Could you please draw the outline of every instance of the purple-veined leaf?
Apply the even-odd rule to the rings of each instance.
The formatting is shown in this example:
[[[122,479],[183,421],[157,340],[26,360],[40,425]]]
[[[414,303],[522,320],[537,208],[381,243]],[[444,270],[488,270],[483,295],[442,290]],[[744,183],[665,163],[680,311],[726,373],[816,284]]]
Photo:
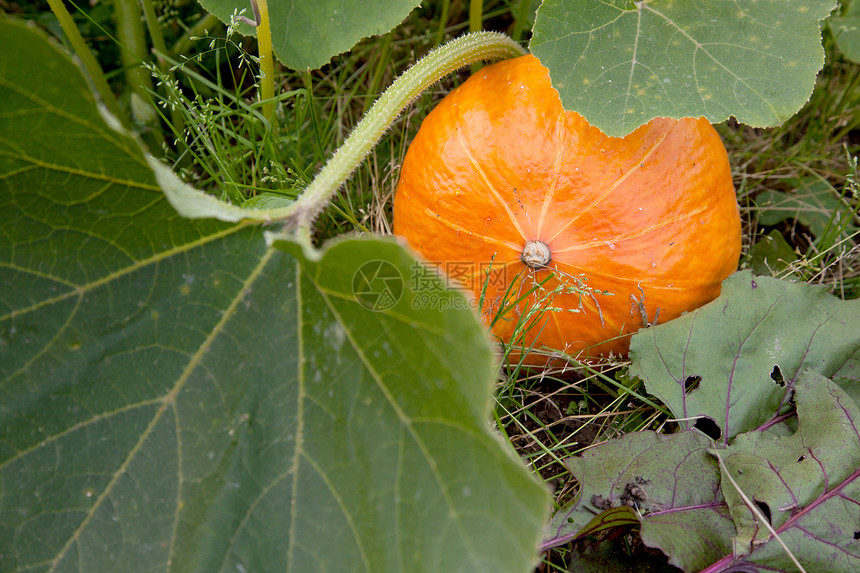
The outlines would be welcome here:
[[[749,431],[768,423],[787,408],[795,381],[804,370],[811,369],[826,377],[834,376],[860,349],[860,300],[842,301],[829,294],[824,288],[803,283],[797,284],[766,277],[755,277],[749,272],[738,272],[724,281],[722,295],[703,307],[670,322],[635,334],[631,343],[631,373],[643,379],[649,392],[668,405],[685,428],[702,427],[695,418],[702,417],[712,422],[716,440],[725,445],[738,433]]]
[[[860,521],[860,409],[836,384],[816,373],[808,371],[799,377],[796,386],[798,431],[790,436],[776,436],[759,431],[739,435],[730,447],[714,452],[722,457],[738,488],[763,511],[773,527],[807,571],[847,572],[860,570],[860,543],[857,539]],[[748,560],[780,570],[795,571],[795,567],[779,544],[772,539],[769,530],[759,523],[729,480],[724,478],[722,489],[739,532],[734,544],[736,555],[750,553]]]
[[[582,486],[580,493],[572,505],[558,512],[551,522],[543,548],[553,547],[579,537],[595,529],[594,516],[607,509],[614,512],[608,518],[618,518],[612,508],[629,507],[639,515],[642,540],[649,546],[661,549],[669,556],[670,563],[687,571],[699,570],[730,551],[730,540],[735,532],[726,504],[719,490],[719,473],[716,462],[707,452],[712,441],[694,430],[672,435],[663,435],[648,431],[630,434],[594,447],[579,457],[567,460],[568,467]],[[626,519],[618,519],[619,525],[630,525]]]

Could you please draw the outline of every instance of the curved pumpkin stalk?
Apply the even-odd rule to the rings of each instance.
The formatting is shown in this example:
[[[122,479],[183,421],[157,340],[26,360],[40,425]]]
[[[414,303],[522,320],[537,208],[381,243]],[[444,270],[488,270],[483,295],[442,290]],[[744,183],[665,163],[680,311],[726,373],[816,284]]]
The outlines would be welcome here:
[[[181,215],[191,218],[214,218],[229,222],[254,221],[285,224],[281,231],[267,235],[271,241],[296,235],[304,245],[308,256],[314,256],[311,240],[311,226],[315,218],[363,160],[402,111],[423,91],[451,72],[478,61],[493,61],[525,54],[525,50],[506,35],[490,32],[478,32],[455,39],[431,51],[394,81],[376,101],[352,132],[295,202],[285,207],[269,209],[247,209],[223,202],[184,183],[169,169],[153,158],[148,161],[168,199]]]
[[[313,180],[296,203],[287,208],[290,212],[284,214],[287,221],[293,223],[299,235],[309,241],[311,224],[334,194],[353,172],[403,110],[423,91],[453,71],[478,61],[491,61],[523,55],[526,51],[515,42],[503,34],[488,32],[478,32],[455,39],[430,52],[400,76],[376,101],[349,136]]]

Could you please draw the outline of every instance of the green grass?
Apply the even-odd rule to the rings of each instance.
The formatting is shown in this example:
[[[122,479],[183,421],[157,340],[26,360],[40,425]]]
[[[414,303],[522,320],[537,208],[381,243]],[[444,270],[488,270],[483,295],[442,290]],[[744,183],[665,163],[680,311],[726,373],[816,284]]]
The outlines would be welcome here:
[[[197,9],[166,4],[167,43],[185,51],[166,56],[164,66],[149,64],[157,84],[150,101],[161,113],[154,139],[164,143],[152,152],[170,161],[185,180],[230,202],[290,201],[296,197],[352,129],[380,91],[421,55],[445,39],[469,28],[468,2],[437,2],[414,11],[403,25],[384,37],[368,39],[318,72],[295,72],[276,66],[277,133],[263,118],[257,96],[258,71],[253,41],[233,35],[220,24],[208,29],[203,15]],[[825,33],[826,64],[808,106],[781,127],[764,131],[728,123],[718,127],[729,151],[744,222],[743,266],[786,279],[822,284],[842,298],[860,298],[860,238],[857,233],[860,198],[856,157],[860,148],[860,67],[843,59],[829,34]],[[553,489],[558,508],[573,499],[578,487],[563,461],[602,441],[638,430],[673,431],[666,410],[648,398],[642,383],[627,376],[628,361],[618,360],[588,366],[569,359],[539,371],[514,365],[500,371],[492,422],[531,469]],[[423,117],[444,94],[469,74],[465,71],[448,78],[418,100],[390,130],[317,221],[315,232],[318,243],[345,233],[391,233],[390,206],[404,154]],[[484,2],[483,28],[526,35],[524,3],[502,0]],[[118,48],[106,40],[109,24],[97,8],[75,15],[109,71],[115,64]],[[569,548],[560,548],[545,556],[540,571],[566,571]],[[763,196],[791,200],[791,216],[779,217],[786,208]],[[47,28],[57,31],[38,3],[32,8]],[[117,92],[124,93],[120,69],[109,76]],[[523,319],[523,330],[540,323],[540,312]]]

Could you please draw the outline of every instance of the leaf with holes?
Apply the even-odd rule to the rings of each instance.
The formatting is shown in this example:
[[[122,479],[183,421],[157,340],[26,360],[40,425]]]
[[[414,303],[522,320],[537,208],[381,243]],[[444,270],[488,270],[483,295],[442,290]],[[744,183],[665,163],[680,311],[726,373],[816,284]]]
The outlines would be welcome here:
[[[547,66],[565,107],[576,111],[610,136],[623,136],[656,117],[705,117],[715,124],[733,116],[741,122],[758,127],[777,126],[796,113],[810,97],[818,71],[824,63],[819,21],[827,17],[836,4],[835,0],[634,0],[612,0],[585,3],[579,0],[544,0],[537,13],[530,49]]]
[[[544,549],[605,530],[610,526],[629,526],[631,517],[640,521],[640,537],[647,546],[662,550],[669,558],[670,563],[687,571],[697,571],[731,551],[730,542],[735,530],[719,488],[719,472],[716,461],[707,453],[712,441],[694,430],[672,435],[662,435],[651,432],[632,433],[588,449],[582,456],[566,460],[566,464],[581,486],[581,490],[573,504],[554,515],[543,544]],[[625,505],[637,513],[618,512]],[[595,513],[600,517],[595,524]]]
[[[790,436],[774,436],[766,432],[752,432],[739,435],[730,447],[713,452],[722,458],[738,489],[757,505],[792,553],[808,571],[849,572],[860,570],[860,551],[857,540],[860,523],[860,408],[837,385],[813,371],[805,371],[796,382],[798,430]],[[736,557],[749,554],[745,560],[769,567],[768,571],[796,571],[795,566],[782,548],[748,508],[731,482],[723,477],[722,489],[739,533],[734,542]]]
[[[797,284],[766,277],[755,277],[749,272],[738,272],[724,281],[721,296],[709,304],[670,322],[640,332],[631,338],[631,373],[644,380],[648,391],[669,406],[684,428],[698,427],[724,445],[739,433],[752,430],[769,422],[787,407],[794,384],[801,373],[808,369],[830,378],[860,349],[860,300],[842,301],[827,293],[824,288],[803,283]]]
[[[416,261],[394,240],[343,240],[319,253],[305,254],[296,243],[266,244],[259,226],[180,218],[166,200],[135,140],[113,131],[99,113],[81,72],[35,28],[0,20],[0,225],[0,419],[0,571],[154,572],[163,571],[530,571],[548,503],[545,491],[489,429],[490,393],[497,369],[485,332],[462,296],[433,283],[438,305],[422,307],[409,279]]]

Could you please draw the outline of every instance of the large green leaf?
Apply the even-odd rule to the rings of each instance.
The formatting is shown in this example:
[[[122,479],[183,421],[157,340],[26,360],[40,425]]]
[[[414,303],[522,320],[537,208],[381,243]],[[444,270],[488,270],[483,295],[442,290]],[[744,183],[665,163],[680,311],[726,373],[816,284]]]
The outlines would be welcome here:
[[[531,49],[548,68],[565,107],[576,111],[610,136],[623,136],[655,117],[705,117],[716,123],[733,116],[743,123],[759,127],[778,125],[796,113],[810,97],[816,74],[824,62],[819,23],[835,6],[835,0],[643,0],[544,0],[537,15]]]
[[[796,284],[767,277],[753,277],[750,272],[739,272],[725,280],[721,297],[699,309],[667,323],[640,332],[631,339],[631,372],[644,380],[648,391],[669,406],[685,428],[702,427],[698,416],[710,421],[720,443],[727,444],[739,433],[752,430],[771,421],[789,402],[794,383],[805,370],[811,369],[826,377],[834,376],[860,349],[860,300],[841,301],[822,288],[803,283]]]
[[[115,133],[99,114],[80,72],[33,28],[0,20],[0,275],[0,503],[0,571],[296,571],[528,571],[533,562],[548,499],[544,491],[487,427],[490,391],[496,371],[485,333],[460,294],[434,289],[439,305],[422,307],[409,279],[416,262],[392,240],[344,240],[316,254],[284,240],[268,245],[257,225],[181,219],[167,202],[134,139]]]
[[[367,36],[386,33],[399,24],[409,12],[420,4],[420,0],[271,0],[268,4],[271,26],[273,49],[279,60],[289,67],[298,70],[320,68],[335,55],[348,51],[360,40]],[[233,14],[242,10],[253,19],[249,0],[199,0],[202,6],[226,23],[230,23]],[[254,34],[254,28],[243,23],[238,30],[245,34]]]

